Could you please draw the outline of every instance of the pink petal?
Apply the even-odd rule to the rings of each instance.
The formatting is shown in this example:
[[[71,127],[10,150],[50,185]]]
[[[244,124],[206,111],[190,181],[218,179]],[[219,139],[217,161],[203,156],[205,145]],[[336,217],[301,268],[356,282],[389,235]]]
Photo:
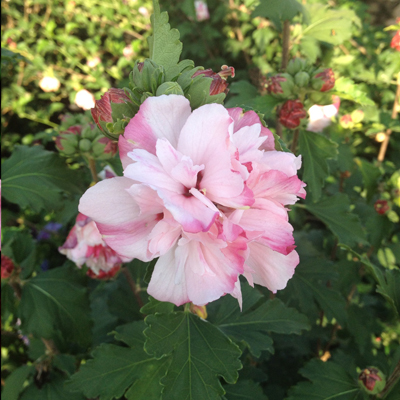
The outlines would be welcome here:
[[[256,161],[260,160],[263,154],[263,152],[259,149],[260,147],[266,139],[266,137],[260,137],[261,128],[261,124],[258,123],[251,126],[246,126],[234,133],[232,137],[232,141],[239,153],[239,159],[241,163]]]
[[[156,191],[152,189],[148,186],[143,184],[134,184],[126,190],[132,197],[135,203],[139,206],[140,210],[140,215],[147,214],[160,214],[165,210],[162,201],[158,196]]]
[[[261,163],[259,164],[260,172],[265,172],[271,170],[276,170],[280,171],[284,173],[289,177],[297,175],[297,171],[301,166],[301,156],[296,157],[292,153],[275,151],[270,151],[264,153]]]
[[[251,274],[255,284],[256,283],[266,287],[273,292],[280,290],[285,288],[288,280],[293,276],[295,268],[299,262],[299,258],[297,252],[293,251],[287,255],[283,255],[268,248],[270,247],[254,242],[248,244],[250,250],[250,254],[245,264],[252,270]]]
[[[182,230],[178,224],[172,225],[168,222],[164,220],[160,220],[150,233],[148,237],[149,243],[149,251],[156,257],[166,254],[175,244],[181,234]]]
[[[124,138],[129,142],[134,144],[135,148],[143,149],[153,154],[156,154],[156,142],[158,138],[165,138],[171,143],[173,147],[176,147],[180,131],[191,113],[190,103],[184,96],[172,95],[164,95],[155,97],[149,97],[141,106],[138,113],[131,119],[124,132]],[[126,154],[123,150],[122,157]]]

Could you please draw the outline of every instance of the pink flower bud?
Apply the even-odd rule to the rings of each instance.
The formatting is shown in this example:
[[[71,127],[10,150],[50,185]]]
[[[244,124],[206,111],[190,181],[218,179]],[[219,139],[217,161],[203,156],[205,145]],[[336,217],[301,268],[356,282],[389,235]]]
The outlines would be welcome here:
[[[74,135],[80,135],[82,131],[82,126],[78,125],[69,127],[66,131],[59,132],[61,133],[55,138],[55,142],[56,146],[59,151],[63,151],[65,143],[62,143],[66,141],[67,141],[71,134]]]
[[[57,91],[60,87],[60,82],[57,78],[53,77],[45,76],[39,82],[39,87],[45,92],[53,92]]]
[[[1,256],[1,279],[7,279],[12,274],[14,270],[14,266],[13,262],[9,257],[2,255]]]
[[[85,110],[89,110],[95,106],[95,100],[93,94],[86,90],[87,89],[83,89],[79,91],[78,91],[75,98],[75,104],[79,107]]]
[[[379,200],[375,202],[374,207],[377,213],[381,215],[383,215],[385,214],[390,210],[390,206],[389,206],[387,201],[385,200]]]
[[[306,117],[307,113],[301,101],[299,100],[289,100],[284,103],[280,110],[279,115],[279,120],[281,124],[288,128],[292,129],[297,128],[300,124],[300,120]]]
[[[228,90],[229,92],[227,78],[235,76],[235,71],[233,67],[229,67],[225,65],[223,65],[220,72],[216,73],[211,70],[212,69],[202,70],[198,71],[193,74],[192,78],[202,75],[206,77],[211,77],[213,80],[210,87],[210,95],[216,95],[222,93],[228,94]]]
[[[330,68],[329,68],[322,70],[322,71],[315,74],[312,79],[312,86],[315,90],[319,90],[320,92],[324,92],[330,90],[334,87],[335,83],[335,78],[333,70]]]
[[[393,38],[392,38],[390,46],[394,49],[398,51],[400,51],[400,30],[398,30]]]

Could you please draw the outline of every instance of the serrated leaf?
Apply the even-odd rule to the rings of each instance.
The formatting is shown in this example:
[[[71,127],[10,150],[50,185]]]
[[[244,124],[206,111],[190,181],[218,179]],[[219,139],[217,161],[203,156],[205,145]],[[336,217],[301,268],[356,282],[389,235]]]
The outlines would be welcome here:
[[[47,211],[63,207],[62,196],[62,192],[69,193],[77,192],[78,188],[73,182],[79,181],[76,177],[74,171],[69,170],[64,161],[55,153],[44,150],[41,146],[28,147],[26,146],[18,146],[9,159],[2,164],[2,195],[10,202],[17,204],[21,207],[31,206],[36,213],[44,209]]]
[[[89,302],[87,296],[86,290],[81,284],[82,279],[78,273],[68,267],[60,267],[41,273],[27,282],[23,287],[22,292],[22,296],[19,309],[22,325],[22,330],[27,333],[32,333],[44,338],[49,339],[53,337],[56,332],[61,331],[65,339],[81,344],[84,346],[90,344],[91,338],[91,328]]]
[[[269,19],[274,23],[276,27],[280,30],[282,26],[281,21],[292,20],[298,13],[302,13],[305,19],[308,20],[308,16],[305,9],[302,4],[295,0],[261,0],[260,4],[256,7],[252,14],[252,18],[259,16]]]
[[[272,332],[284,334],[300,334],[302,330],[308,330],[310,327],[307,317],[293,308],[289,308],[278,299],[265,301],[259,293],[255,296],[251,292],[258,293],[255,289],[245,284],[242,287],[243,303],[245,307],[241,313],[236,299],[226,296],[220,301],[221,305],[221,309],[217,313],[214,319],[216,325],[226,334],[232,337],[236,340],[245,342],[254,356],[258,357],[261,355],[261,351],[266,350],[273,353],[272,341],[267,332]],[[259,299],[263,299],[259,305]]]
[[[318,309],[322,309],[329,320],[335,317],[340,324],[345,325],[347,318],[345,309],[346,301],[339,291],[327,287],[327,282],[336,278],[336,274],[332,268],[332,263],[320,258],[312,258],[303,262],[296,268],[296,272],[293,277],[288,283],[285,293],[295,302],[299,304],[301,310],[311,316],[317,314]],[[317,309],[316,304],[319,306]]]
[[[23,385],[30,375],[32,375],[36,372],[34,366],[23,365],[12,372],[5,380],[4,384],[4,388],[2,391],[1,396],[3,400],[18,400],[19,396],[22,391],[24,387]]]
[[[169,81],[177,76],[180,71],[178,64],[182,49],[182,44],[179,39],[180,35],[178,29],[171,29],[168,22],[169,18],[167,12],[160,12],[160,8],[158,0],[153,0],[153,5],[154,13],[151,17],[151,21],[153,30],[153,34],[148,39],[150,58],[159,65],[164,66],[167,81]]]
[[[361,172],[363,177],[364,188],[367,190],[367,201],[369,202],[374,194],[377,187],[379,178],[382,174],[379,168],[371,163],[363,159],[359,158],[355,158],[354,162],[355,161]]]
[[[338,145],[334,142],[317,133],[306,131],[301,131],[299,143],[300,145],[300,152],[303,158],[303,162],[304,170],[303,179],[307,184],[307,193],[312,196],[314,202],[318,200],[321,196],[322,190],[324,186],[326,177],[329,175],[329,167],[326,159],[336,158],[338,153],[337,149]]]
[[[394,269],[392,270],[386,270],[385,274],[385,278],[381,280],[377,289],[378,293],[382,294],[392,307],[397,314],[400,315],[400,269]]]
[[[123,342],[130,347],[139,347],[143,348],[145,342],[145,338],[143,332],[146,327],[144,321],[135,321],[131,323],[118,326],[115,330],[115,339]]]
[[[79,371],[73,375],[67,385],[70,390],[84,393],[86,397],[93,398],[99,396],[99,400],[109,400],[122,397],[127,389],[137,380],[143,378],[147,373],[152,372],[161,364],[165,363],[165,359],[159,360],[150,357],[139,347],[134,349],[122,347],[110,344],[103,344],[96,349],[93,353],[93,359],[88,361],[80,367]],[[158,392],[161,393],[161,385]]]
[[[311,18],[310,24],[304,29],[302,35],[305,37],[310,37],[318,40],[336,45],[340,44],[351,38],[353,20],[357,23],[359,21],[354,11],[348,9],[344,10],[336,10],[330,9],[325,5],[317,3],[318,4],[308,4],[306,7]]]
[[[171,303],[167,302],[162,302],[150,296],[149,298],[149,302],[144,305],[141,309],[140,312],[146,315],[158,313],[169,313],[173,311],[175,307],[175,305]]]
[[[145,331],[146,340],[145,349],[149,354],[158,358],[166,354],[172,354],[172,361],[166,376],[160,381],[164,385],[163,394],[163,400],[187,399],[196,400],[210,399],[208,400],[217,400],[224,394],[224,390],[219,381],[218,376],[222,376],[227,383],[234,383],[238,377],[237,370],[241,368],[239,358],[241,353],[238,347],[216,327],[192,314],[184,312],[179,312],[168,314],[157,314],[148,316],[145,321],[149,327]]]
[[[20,400],[86,400],[81,394],[77,393],[71,393],[65,385],[65,378],[59,376],[44,384],[40,389],[35,385],[30,385],[23,393]]]
[[[267,396],[264,394],[262,389],[259,384],[253,381],[249,380],[240,380],[234,385],[225,385],[224,388],[226,391],[225,398],[228,400],[267,400]]]
[[[312,359],[305,367],[300,370],[301,374],[312,382],[300,382],[289,390],[289,396],[286,400],[331,400],[335,399],[339,400],[362,400],[363,396],[357,382],[339,365],[330,361],[324,362],[317,359]]]
[[[335,83],[334,94],[338,95],[342,99],[350,100],[358,103],[365,106],[374,106],[375,104],[362,89],[362,87],[354,82],[352,79],[345,77],[341,77],[336,79]]]
[[[317,217],[338,237],[339,241],[353,247],[358,243],[366,243],[366,238],[359,219],[357,215],[350,212],[350,201],[347,195],[342,193],[338,193],[333,196],[323,199],[317,203],[307,203],[305,208]]]
[[[225,107],[239,107],[245,105],[249,107],[256,105],[254,101],[258,94],[257,88],[247,81],[243,80],[233,82],[229,86],[229,97],[225,104]],[[261,106],[260,111],[264,113],[265,109],[268,109],[268,100],[270,96],[262,96],[259,101]],[[266,105],[262,102],[265,100]]]

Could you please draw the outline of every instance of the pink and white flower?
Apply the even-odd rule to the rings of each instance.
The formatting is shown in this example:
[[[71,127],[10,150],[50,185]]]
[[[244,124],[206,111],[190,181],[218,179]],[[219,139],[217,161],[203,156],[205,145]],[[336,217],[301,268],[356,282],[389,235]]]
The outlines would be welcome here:
[[[338,96],[334,96],[334,102],[333,104],[321,106],[322,105],[314,105],[308,110],[309,116],[309,122],[307,128],[308,131],[317,132],[321,132],[332,123],[332,119],[338,115],[340,104],[340,100]]]
[[[202,21],[207,20],[211,17],[210,16],[207,4],[204,0],[195,0],[194,2],[196,14],[196,18],[198,22]]]
[[[149,97],[142,105],[139,111],[131,120],[119,140],[119,150],[125,176],[103,180],[91,188],[81,198],[79,210],[94,220],[106,243],[122,257],[137,258],[147,262],[159,256],[147,292],[159,300],[179,305],[190,302],[201,306],[228,293],[241,300],[239,276],[243,274],[251,284],[258,283],[274,292],[285,287],[299,261],[295,246],[286,206],[295,203],[298,197],[305,197],[304,183],[297,178],[297,171],[302,163],[299,155],[275,151],[273,134],[262,125],[257,114],[252,111],[245,112],[240,108],[226,109],[220,104],[209,104],[192,111],[186,97],[176,95]]]
[[[39,82],[39,87],[45,92],[54,92],[60,89],[60,82],[57,78],[48,76],[44,76]]]
[[[94,107],[95,107],[95,100],[94,95],[85,89],[82,89],[76,93],[75,101],[74,101],[77,106],[85,110],[89,110]]]
[[[59,252],[65,255],[80,268],[85,264],[89,269],[88,274],[89,276],[103,279],[111,277],[120,269],[122,262],[130,261],[131,259],[120,256],[104,242],[101,234],[97,228],[96,223],[87,216],[80,213],[76,218],[76,222],[69,234],[63,246],[59,247]]]

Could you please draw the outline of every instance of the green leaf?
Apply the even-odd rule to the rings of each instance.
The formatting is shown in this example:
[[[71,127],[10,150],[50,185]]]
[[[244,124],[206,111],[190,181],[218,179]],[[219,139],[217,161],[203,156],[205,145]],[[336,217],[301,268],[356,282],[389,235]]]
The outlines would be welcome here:
[[[288,284],[285,294],[288,294],[292,301],[298,303],[301,310],[311,317],[317,314],[318,310],[315,306],[318,304],[319,308],[323,310],[328,319],[336,318],[340,324],[345,325],[347,318],[345,308],[346,302],[340,292],[327,286],[328,281],[332,282],[336,277],[336,273],[332,270],[332,263],[324,259],[315,257],[302,262],[297,266],[295,274]]]
[[[22,296],[19,308],[22,324],[21,326],[24,332],[36,334],[37,336],[49,339],[53,337],[57,331],[61,331],[64,338],[78,343],[84,346],[90,344],[91,338],[91,327],[89,303],[86,290],[81,284],[82,278],[78,272],[67,267],[60,267],[39,274],[27,282],[23,287],[22,292]]]
[[[260,4],[256,7],[252,14],[252,18],[259,16],[266,18],[271,20],[280,31],[282,27],[281,21],[289,20],[291,21],[298,13],[302,13],[305,19],[308,20],[308,16],[305,9],[302,4],[295,0],[261,0]]]
[[[127,389],[139,379],[144,379],[163,366],[162,372],[165,374],[166,364],[166,359],[156,360],[148,356],[139,345],[134,349],[122,347],[110,344],[103,344],[96,349],[93,353],[93,359],[88,361],[82,365],[79,371],[73,375],[67,386],[72,391],[78,391],[83,393],[89,398],[95,398],[99,396],[100,400],[109,400],[122,397]],[[161,394],[161,387],[158,383],[158,393]]]
[[[210,400],[217,399],[224,394],[224,390],[219,381],[218,376],[222,376],[227,383],[235,383],[238,377],[237,370],[241,368],[239,358],[241,353],[238,347],[216,327],[192,314],[184,312],[178,312],[169,314],[157,314],[148,316],[145,321],[148,326],[144,333],[147,338],[145,346],[145,350],[151,355],[158,358],[166,354],[172,354],[172,361],[166,376],[160,381],[164,385],[163,394],[163,400],[187,399],[198,400],[206,399]]]
[[[385,278],[381,280],[377,289],[377,292],[383,295],[398,315],[400,315],[400,269],[394,269],[392,270],[386,270]]]
[[[363,399],[360,388],[355,380],[339,365],[330,361],[326,362],[316,359],[312,359],[305,367],[300,370],[301,374],[312,382],[300,382],[289,390],[289,396],[286,400],[331,400],[335,399],[339,400],[350,400]]]
[[[34,211],[38,212],[43,209],[47,211],[57,208],[63,208],[62,196],[62,192],[68,193],[77,192],[78,189],[73,182],[79,181],[73,171],[69,170],[62,159],[55,153],[44,150],[41,146],[28,147],[26,146],[18,146],[9,159],[2,164],[2,195],[9,201],[17,204],[21,207],[31,206]]]
[[[333,196],[323,199],[317,203],[306,203],[306,209],[317,217],[338,237],[339,241],[353,247],[358,243],[366,243],[366,238],[359,219],[357,215],[350,212],[350,201],[347,195],[342,193],[338,193]]]
[[[338,95],[340,98],[353,101],[359,103],[360,105],[371,106],[375,106],[375,104],[362,89],[362,87],[354,82],[352,79],[345,77],[339,77],[335,82],[334,94]]]
[[[173,311],[175,307],[175,305],[171,303],[167,302],[162,302],[158,300],[157,300],[150,296],[149,298],[149,302],[142,307],[140,311],[144,314],[146,315],[158,313],[169,313]]]
[[[363,178],[364,187],[367,191],[367,201],[369,202],[372,198],[378,185],[378,180],[382,174],[379,168],[371,163],[363,159],[359,158],[355,158],[355,161],[359,168],[362,174]]]
[[[182,50],[182,44],[179,39],[180,35],[178,29],[171,29],[168,22],[169,18],[167,12],[160,12],[160,8],[158,0],[153,0],[154,13],[151,17],[151,21],[153,30],[153,34],[148,39],[150,58],[159,65],[163,66],[166,72],[167,82],[179,75],[180,69],[178,65],[179,60]]]
[[[20,400],[86,400],[81,394],[71,393],[65,385],[65,378],[58,376],[56,378],[52,379],[49,383],[45,383],[40,389],[35,385],[30,385],[23,393]]]
[[[227,391],[225,396],[227,400],[267,400],[267,396],[265,396],[262,389],[259,384],[253,381],[249,380],[240,380],[234,385],[225,385],[224,388]]]
[[[3,322],[7,320],[11,314],[14,314],[16,309],[16,299],[13,288],[6,282],[2,281],[1,284],[1,318]]]
[[[24,387],[23,385],[30,375],[34,374],[35,370],[34,366],[23,365],[12,372],[7,378],[4,383],[4,388],[2,391],[1,396],[3,400],[19,400],[19,395],[22,391]]]
[[[255,98],[258,96],[258,92],[257,88],[247,81],[242,80],[240,81],[232,82],[229,87],[229,97],[225,104],[226,107],[239,107],[245,105],[249,107],[253,106]],[[263,96],[260,101],[260,105],[264,105],[263,101],[265,98],[265,102],[268,106],[268,100],[270,96]],[[263,107],[267,109],[267,106]]]
[[[303,162],[304,170],[303,179],[307,184],[307,193],[311,194],[314,202],[318,200],[321,196],[323,186],[324,186],[326,177],[329,175],[329,167],[326,159],[336,158],[338,153],[337,148],[337,144],[321,135],[317,133],[306,131],[300,131],[300,152],[303,158]]]
[[[310,325],[306,316],[301,314],[295,309],[286,307],[279,299],[265,301],[264,297],[260,295],[258,291],[246,284],[242,284],[242,291],[244,308],[241,313],[236,299],[226,296],[219,301],[220,307],[215,316],[212,320],[224,333],[232,337],[239,342],[243,341],[249,348],[252,354],[257,357],[261,356],[261,351],[266,350],[273,353],[272,339],[269,337],[267,332],[272,332],[284,334],[300,334],[303,329],[310,330]]]
[[[123,342],[129,346],[132,347],[138,346],[143,348],[145,342],[145,338],[143,332],[146,327],[144,321],[135,321],[131,323],[118,326],[115,330],[115,339]]]
[[[310,37],[318,40],[336,45],[340,44],[351,38],[353,21],[358,22],[359,21],[355,13],[351,9],[339,10],[328,9],[328,6],[318,3],[316,4],[308,4],[306,7],[311,18],[310,24],[304,29],[302,34],[305,38]]]

